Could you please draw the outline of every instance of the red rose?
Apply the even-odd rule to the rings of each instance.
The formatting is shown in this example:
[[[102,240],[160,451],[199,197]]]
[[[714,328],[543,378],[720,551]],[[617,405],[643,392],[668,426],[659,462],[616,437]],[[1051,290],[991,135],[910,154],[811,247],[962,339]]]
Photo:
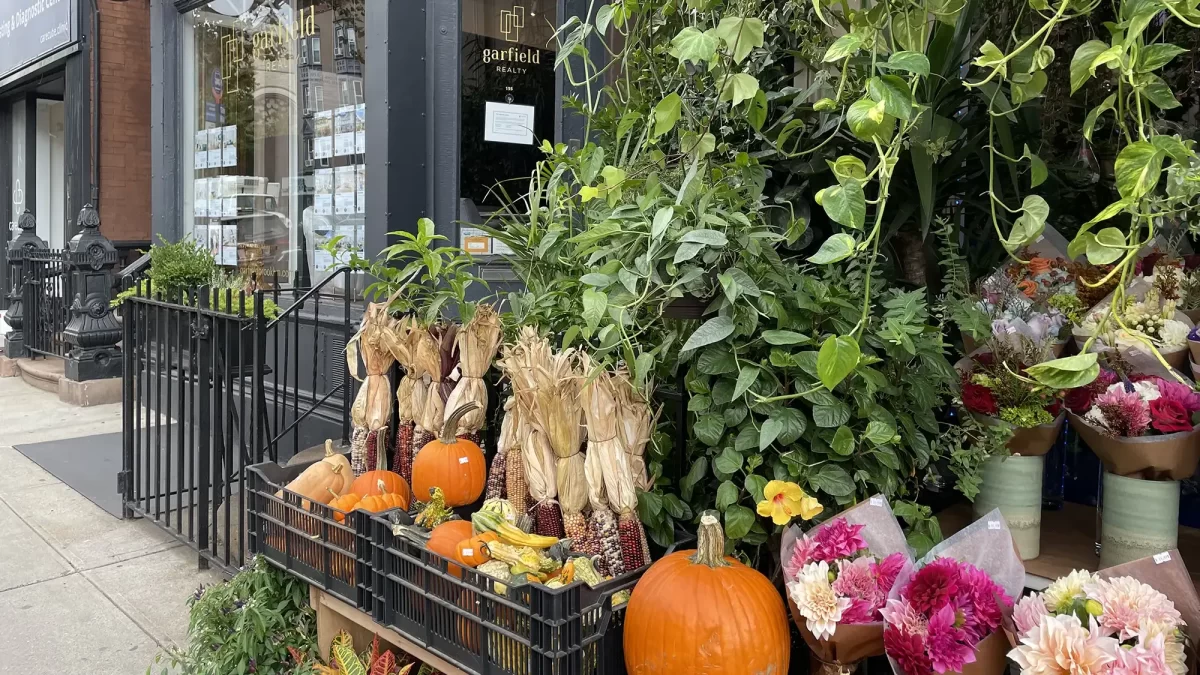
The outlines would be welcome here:
[[[1147,255],[1140,261],[1142,268],[1141,273],[1146,276],[1150,276],[1153,275],[1153,271],[1156,264],[1160,259],[1164,257],[1164,254],[1156,251]]]
[[[998,406],[989,388],[982,385],[972,383],[964,380],[962,387],[963,404],[972,412],[993,416],[997,415],[999,411]]]
[[[1190,271],[1194,270],[1198,267],[1200,267],[1200,254],[1189,254],[1184,256],[1184,265],[1186,270]]]
[[[1049,405],[1045,407],[1046,412],[1056,419],[1061,411],[1062,407],[1062,402],[1056,400]]]
[[[1064,402],[1067,408],[1076,414],[1081,415],[1086,413],[1091,407],[1096,394],[1090,386],[1083,386],[1068,391],[1064,398]]]
[[[1193,428],[1189,414],[1184,406],[1176,400],[1159,398],[1149,402],[1151,417],[1151,426],[1160,432],[1166,434],[1180,432],[1191,432]]]
[[[990,366],[994,364],[995,360],[994,355],[990,352],[976,354],[972,359],[979,364],[985,366]]]

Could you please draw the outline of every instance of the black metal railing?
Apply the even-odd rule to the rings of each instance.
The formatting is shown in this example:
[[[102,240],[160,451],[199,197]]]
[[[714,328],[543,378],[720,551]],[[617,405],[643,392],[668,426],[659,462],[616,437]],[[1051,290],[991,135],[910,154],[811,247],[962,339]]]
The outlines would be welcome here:
[[[68,251],[61,249],[30,249],[25,259],[25,315],[26,344],[33,356],[66,358],[72,346],[65,340],[63,333],[71,317],[71,305],[75,296],[68,260]]]
[[[198,551],[202,567],[211,563],[232,572],[246,557],[241,495],[247,466],[269,458],[280,462],[327,439],[340,437],[345,445],[349,436],[349,405],[354,393],[354,380],[345,375],[344,346],[354,328],[352,275],[341,268],[314,288],[243,291],[198,289],[163,294],[148,279],[140,286],[128,277],[124,285],[137,291],[122,304],[125,360],[123,468],[118,481],[128,516],[146,517]]]

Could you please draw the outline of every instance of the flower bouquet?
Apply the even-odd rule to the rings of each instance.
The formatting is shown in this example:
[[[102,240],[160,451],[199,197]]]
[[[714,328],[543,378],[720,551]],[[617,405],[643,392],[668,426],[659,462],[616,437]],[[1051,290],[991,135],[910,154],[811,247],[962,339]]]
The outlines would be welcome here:
[[[876,495],[803,534],[794,526],[783,534],[781,557],[789,606],[794,620],[809,647],[812,660],[811,671],[815,675],[829,675],[851,671],[861,659],[884,654],[881,610],[898,575],[911,565],[904,535],[885,498]]]
[[[1041,386],[1024,376],[1025,368],[1054,358],[1049,343],[1025,332],[1008,322],[996,321],[994,329],[995,333],[988,345],[975,354],[960,361],[955,365],[960,374],[963,406],[984,424],[1006,424],[1012,428],[1013,434],[1007,445],[1010,453],[1026,456],[1044,456],[1055,442],[1064,422],[1059,391]]]
[[[1184,675],[1189,671],[1185,651],[1189,630],[1195,640],[1200,613],[1200,600],[1177,551],[1169,551],[1095,574],[1076,570],[1052,583],[1045,591],[1020,599],[1013,613],[1017,643],[1008,655],[1019,665],[1021,675]]]
[[[1200,462],[1200,431],[1194,424],[1196,413],[1200,411],[1200,396],[1187,385],[1157,377],[1136,375],[1121,381],[1113,371],[1102,369],[1094,383],[1069,392],[1066,401],[1071,410],[1071,424],[1104,465],[1101,541],[1101,561],[1103,565],[1117,564],[1176,546],[1178,535],[1179,481],[1192,476]]]
[[[993,338],[999,334],[1022,336],[1050,350],[1055,357],[1060,356],[1066,343],[1066,333],[1071,324],[1069,316],[1077,316],[1080,308],[1074,299],[1073,286],[1065,272],[1049,266],[1046,271],[1034,274],[1031,266],[1011,266],[1008,271],[994,274],[980,283],[974,311],[980,315],[983,331],[978,330],[964,343],[967,353],[975,352],[975,340]],[[989,324],[991,329],[989,337],[986,330]]]
[[[1024,570],[1002,515],[996,509],[935,547],[911,570],[897,579],[882,614],[886,623],[883,636],[885,651],[897,675],[924,675],[953,672],[969,675],[1002,675],[1007,669],[1006,654],[1009,644],[1000,629],[1012,612],[1012,597],[1019,594],[1024,585]]]
[[[1188,335],[1192,326],[1186,315],[1177,310],[1177,301],[1164,297],[1158,282],[1146,289],[1144,280],[1130,288],[1127,300],[1115,307],[1108,303],[1103,303],[1087,314],[1073,333],[1082,352],[1089,339],[1095,337],[1091,350],[1096,351],[1115,350],[1136,368],[1144,371],[1159,367],[1160,363],[1152,351],[1158,351],[1170,367],[1176,369],[1183,367],[1188,357]],[[1134,300],[1141,293],[1142,301]],[[1161,279],[1167,275],[1159,274],[1156,278]]]

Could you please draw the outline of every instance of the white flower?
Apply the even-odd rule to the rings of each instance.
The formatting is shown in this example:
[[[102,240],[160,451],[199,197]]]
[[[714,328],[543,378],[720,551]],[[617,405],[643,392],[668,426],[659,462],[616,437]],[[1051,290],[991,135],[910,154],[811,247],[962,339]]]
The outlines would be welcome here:
[[[800,613],[806,620],[807,627],[817,640],[833,636],[844,611],[851,605],[850,598],[839,598],[830,585],[828,564],[823,561],[806,564],[797,576],[796,581],[787,584],[789,595]]]
[[[1188,671],[1185,658],[1184,647],[1179,631],[1174,627],[1165,622],[1157,622],[1148,620],[1142,623],[1138,638],[1138,643],[1144,645],[1148,644],[1157,636],[1161,634],[1164,638],[1164,652],[1166,664],[1175,675],[1185,675]]]
[[[1056,580],[1047,587],[1042,596],[1047,609],[1052,612],[1063,613],[1070,611],[1071,606],[1075,599],[1085,596],[1084,585],[1094,580],[1094,575],[1086,570],[1074,570],[1067,575]]]
[[[1164,323],[1159,332],[1159,337],[1163,347],[1168,349],[1181,348],[1187,344],[1187,339],[1190,329],[1185,323],[1172,319],[1168,319]]]
[[[1093,406],[1084,416],[1085,421],[1090,424],[1102,428],[1108,428],[1107,422],[1102,412],[1099,407]]]
[[[1159,398],[1161,395],[1156,380],[1144,380],[1133,383],[1134,390],[1142,400],[1148,403]],[[1112,386],[1125,386],[1120,384]]]

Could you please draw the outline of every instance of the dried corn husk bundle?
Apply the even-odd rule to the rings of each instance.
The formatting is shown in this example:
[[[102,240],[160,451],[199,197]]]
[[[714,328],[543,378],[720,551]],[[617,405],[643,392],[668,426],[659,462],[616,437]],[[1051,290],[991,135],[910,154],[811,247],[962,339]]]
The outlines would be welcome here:
[[[587,506],[588,494],[584,465],[584,456],[581,451],[583,440],[583,403],[580,395],[581,377],[576,365],[576,355],[573,349],[550,355],[547,361],[535,370],[535,416],[539,425],[545,432],[555,456],[555,478],[565,534],[577,543],[586,538],[587,528],[583,510]]]
[[[605,558],[613,575],[642,567],[644,557],[640,540],[628,538],[626,532],[629,527],[626,523],[631,517],[636,524],[637,497],[623,444],[618,429],[620,425],[618,403],[619,376],[610,371],[602,371],[592,375],[583,390],[589,432],[588,455],[595,454],[604,485],[604,493],[610,509],[597,510],[595,522],[601,528],[600,535],[604,544]],[[613,559],[611,511],[617,512],[616,527],[619,534],[619,561]],[[590,371],[590,364],[585,358],[586,368]]]
[[[617,428],[625,450],[636,488],[645,491],[652,490],[645,460],[645,452],[658,418],[658,413],[652,414],[645,397],[637,391],[628,377],[618,377],[616,390],[619,421]]]
[[[506,499],[507,475],[507,460],[510,449],[518,444],[516,403],[514,398],[510,395],[505,401],[503,406],[504,412],[497,443],[497,453],[492,459],[486,486],[485,499]]]
[[[502,329],[499,316],[492,306],[480,303],[476,308],[474,317],[457,332],[457,343],[460,377],[446,400],[445,411],[454,411],[467,402],[479,403],[479,407],[460,418],[456,435],[469,435],[472,441],[478,444],[480,431],[485,423],[488,399],[487,388],[483,378],[490,367],[500,345]]]
[[[414,384],[413,345],[412,332],[420,329],[414,317],[403,317],[397,323],[387,345],[403,372],[396,389],[397,429],[394,450],[390,465],[411,484],[413,420],[413,398]]]
[[[357,476],[373,465],[367,457],[373,437],[378,448],[378,438],[388,423],[392,406],[392,389],[387,373],[394,363],[394,357],[387,346],[397,322],[388,313],[389,302],[368,304],[360,329],[346,347],[347,365],[351,374],[358,380],[358,363],[360,355],[367,375],[360,380],[363,384],[358,397],[362,397],[360,418],[355,423],[368,431],[366,446],[358,457],[352,456],[352,469]]]
[[[586,553],[590,556],[598,556],[598,566],[602,574],[615,576],[623,572],[617,523],[616,517],[608,507],[605,494],[601,452],[592,450],[591,446],[594,442],[594,431],[589,433],[587,441],[590,450],[585,454],[585,475],[588,491],[588,499],[591,511],[587,524],[587,535],[583,542],[575,546],[576,550]],[[585,418],[589,416],[588,400],[585,396]],[[597,425],[591,425],[594,430]]]
[[[447,326],[439,324],[420,331],[415,343],[414,360],[417,368],[422,374],[421,382],[424,386],[420,408],[415,407],[418,394],[416,390],[419,385],[414,385],[414,418],[415,424],[413,445],[415,454],[427,443],[437,435],[444,418],[444,399],[440,392],[442,380],[450,372],[443,369],[442,343],[447,331]]]
[[[549,536],[564,536],[561,517],[557,501],[556,468],[556,456],[545,431],[537,421],[536,413],[538,380],[536,374],[538,368],[550,361],[551,352],[548,341],[538,335],[536,328],[527,326],[522,328],[516,343],[507,346],[499,363],[513,385],[514,396],[520,412],[517,435],[520,440],[521,456],[517,463],[524,466],[523,472],[534,507],[535,532]],[[509,500],[517,507],[517,500],[509,483]],[[508,460],[511,466],[517,458],[511,457]]]

